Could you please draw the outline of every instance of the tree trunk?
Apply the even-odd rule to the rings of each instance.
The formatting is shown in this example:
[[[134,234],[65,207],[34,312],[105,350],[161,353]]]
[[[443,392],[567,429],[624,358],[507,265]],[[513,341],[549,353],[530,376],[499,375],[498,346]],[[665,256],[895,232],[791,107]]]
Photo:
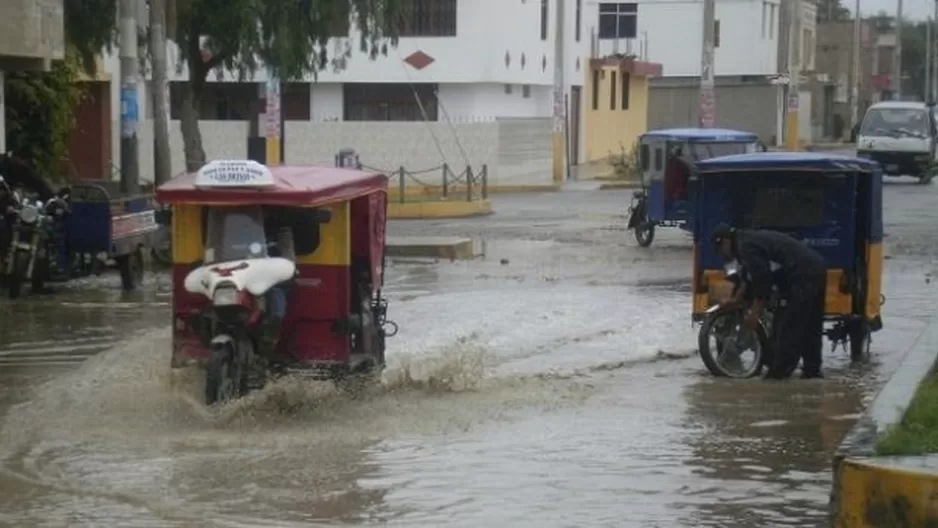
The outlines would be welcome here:
[[[186,170],[191,173],[200,169],[206,162],[206,156],[203,147],[201,133],[199,127],[199,108],[201,101],[201,87],[195,87],[191,81],[185,84],[181,112],[181,130],[183,138],[186,163]]]

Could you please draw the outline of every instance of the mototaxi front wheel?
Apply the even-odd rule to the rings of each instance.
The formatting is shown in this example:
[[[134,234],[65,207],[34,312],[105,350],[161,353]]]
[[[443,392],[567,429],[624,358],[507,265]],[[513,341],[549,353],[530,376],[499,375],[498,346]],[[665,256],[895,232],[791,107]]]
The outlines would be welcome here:
[[[12,272],[7,278],[8,295],[10,299],[16,299],[20,297],[22,290],[22,286],[26,279],[26,275],[29,263],[29,254],[21,251],[18,251],[10,257],[13,259],[13,265]]]
[[[764,329],[761,325],[754,331],[746,329],[743,324],[743,312],[739,310],[720,310],[708,316],[700,327],[698,338],[699,353],[704,364],[710,373],[718,377],[726,377],[743,379],[758,376],[769,360],[769,341]]]
[[[205,402],[208,406],[227,403],[240,397],[247,393],[247,378],[244,366],[241,362],[237,361],[235,352],[231,346],[225,345],[213,348],[206,371]]]

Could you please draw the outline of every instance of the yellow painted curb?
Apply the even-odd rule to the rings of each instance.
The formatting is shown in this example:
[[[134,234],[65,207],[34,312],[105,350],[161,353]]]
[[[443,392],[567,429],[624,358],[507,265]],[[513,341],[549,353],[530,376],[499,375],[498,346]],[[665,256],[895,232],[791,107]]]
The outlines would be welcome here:
[[[489,186],[486,190],[488,194],[493,194],[551,192],[560,190],[561,185],[553,183],[547,184],[515,185],[497,185]],[[422,186],[420,187],[409,187],[405,189],[404,197],[431,197],[437,199],[442,198],[442,186]],[[448,200],[466,200],[467,190],[464,186],[451,186],[448,190]],[[399,187],[390,187],[388,191],[389,200],[398,200],[400,196]],[[481,196],[482,188],[474,185],[472,193],[476,196]]]
[[[600,186],[600,190],[611,190],[634,189],[641,188],[641,184],[639,182],[625,181],[620,182],[615,182],[605,183]]]
[[[833,526],[837,528],[921,527],[938,526],[938,474],[887,466],[873,461],[843,460],[835,483],[839,487],[838,502],[835,506]]]
[[[422,201],[399,203],[391,201],[388,205],[387,215],[389,219],[427,219],[462,218],[487,215],[493,213],[490,200],[478,200],[476,201]]]

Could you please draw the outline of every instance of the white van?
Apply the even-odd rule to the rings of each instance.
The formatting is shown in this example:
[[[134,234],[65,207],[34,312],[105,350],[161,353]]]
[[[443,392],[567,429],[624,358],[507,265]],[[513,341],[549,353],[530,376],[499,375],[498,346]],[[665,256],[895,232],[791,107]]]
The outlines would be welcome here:
[[[931,182],[932,175],[930,169],[936,160],[936,150],[935,146],[936,128],[935,117],[930,106],[920,102],[889,101],[874,104],[867,110],[859,130],[857,140],[857,156],[875,160],[881,164],[886,175],[893,176],[907,175],[918,178],[923,183]]]

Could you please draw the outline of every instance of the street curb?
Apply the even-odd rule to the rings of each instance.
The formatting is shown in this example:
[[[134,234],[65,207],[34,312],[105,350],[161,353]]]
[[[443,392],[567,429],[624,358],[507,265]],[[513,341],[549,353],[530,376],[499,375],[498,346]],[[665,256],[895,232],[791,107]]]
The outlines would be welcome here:
[[[483,254],[481,250],[477,251],[473,240],[469,238],[449,237],[388,237],[386,244],[386,252],[389,257],[411,257],[432,258],[454,260],[467,260]]]
[[[462,201],[418,201],[401,203],[393,202],[388,203],[387,214],[388,219],[432,219],[463,218],[488,215],[494,213],[490,200]]]
[[[888,458],[875,456],[877,443],[891,428],[900,424],[922,381],[932,372],[938,362],[938,320],[932,320],[915,342],[897,369],[879,392],[861,417],[845,436],[832,460],[833,478],[830,503],[831,526],[938,526],[938,499],[922,491],[932,486],[938,492],[938,473],[912,471],[884,464]],[[879,519],[905,519],[899,524],[881,523]]]
[[[600,185],[599,190],[613,190],[634,189],[641,188],[641,183],[636,181],[637,182],[629,181],[622,181],[616,182],[604,183]]]

